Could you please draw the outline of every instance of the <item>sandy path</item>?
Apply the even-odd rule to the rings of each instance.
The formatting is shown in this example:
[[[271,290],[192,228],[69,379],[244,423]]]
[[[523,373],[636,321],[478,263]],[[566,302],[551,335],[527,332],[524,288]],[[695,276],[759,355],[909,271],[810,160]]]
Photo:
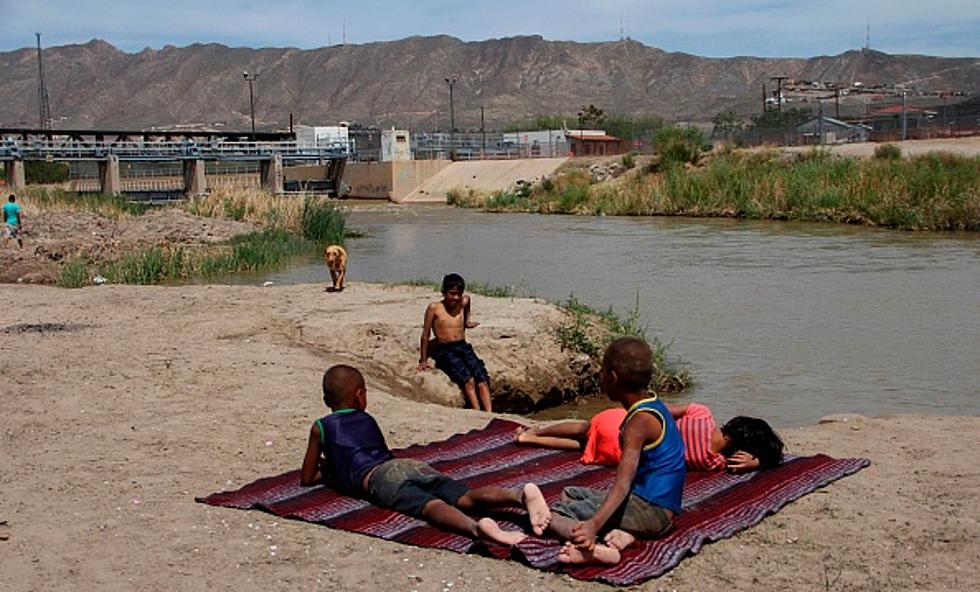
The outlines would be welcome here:
[[[205,507],[192,498],[299,466],[310,420],[324,412],[318,385],[323,368],[356,352],[364,360],[403,356],[386,345],[372,351],[343,332],[366,318],[378,329],[397,334],[404,328],[381,313],[391,306],[415,311],[424,291],[353,284],[342,300],[323,293],[321,285],[265,289],[241,287],[97,287],[71,291],[39,286],[0,285],[4,309],[0,330],[0,369],[4,410],[0,426],[0,522],[0,588],[6,590],[254,590],[287,589],[340,590],[580,590],[597,588],[562,576],[533,571],[516,563],[418,549],[257,513]],[[886,419],[857,418],[785,432],[793,452],[871,457],[875,465],[801,500],[735,538],[709,545],[668,575],[640,587],[646,590],[967,590],[980,585],[980,471],[972,459],[980,418],[905,417]],[[428,441],[485,424],[486,414],[406,399],[404,384],[369,370],[370,405],[393,447]],[[475,300],[488,334],[532,325],[546,306],[511,309],[508,301]],[[70,331],[19,333],[8,328],[19,323],[66,323]],[[411,352],[414,341],[397,347]]]
[[[927,154],[933,152],[945,152],[968,156],[980,156],[980,137],[966,137],[962,138],[947,138],[924,140],[913,140],[890,142],[900,148],[903,156],[913,156]],[[882,143],[867,142],[827,146],[833,153],[847,156],[873,156],[875,149]],[[813,149],[812,145],[780,148],[786,152],[806,152]]]

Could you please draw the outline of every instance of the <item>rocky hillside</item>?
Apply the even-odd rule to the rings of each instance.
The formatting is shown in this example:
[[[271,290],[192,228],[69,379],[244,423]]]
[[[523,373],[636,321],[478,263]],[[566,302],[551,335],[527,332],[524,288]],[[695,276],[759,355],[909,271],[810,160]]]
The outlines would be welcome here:
[[[775,75],[830,82],[862,81],[865,85],[906,83],[922,90],[955,90],[980,93],[980,59],[885,54],[873,51],[852,51],[836,56],[796,59],[739,57],[721,59],[666,52],[631,40],[600,43],[551,42],[536,36],[465,42],[446,35],[306,50],[291,48],[235,48],[214,44],[148,49],[135,54],[124,53],[102,40],[46,49],[44,54],[52,114],[60,128],[172,126],[179,123],[246,129],[249,115],[248,88],[242,77],[243,69],[259,74],[255,85],[257,125],[262,129],[284,128],[293,112],[297,123],[322,124],[344,120],[379,126],[447,127],[447,75],[460,77],[455,87],[457,127],[479,128],[479,108],[484,105],[488,122],[496,125],[539,114],[574,113],[585,103],[593,103],[609,112],[658,114],[670,119],[708,120],[716,113],[732,107],[746,114],[758,108],[762,84]],[[33,126],[37,124],[37,66],[34,48],[0,53],[0,126]]]

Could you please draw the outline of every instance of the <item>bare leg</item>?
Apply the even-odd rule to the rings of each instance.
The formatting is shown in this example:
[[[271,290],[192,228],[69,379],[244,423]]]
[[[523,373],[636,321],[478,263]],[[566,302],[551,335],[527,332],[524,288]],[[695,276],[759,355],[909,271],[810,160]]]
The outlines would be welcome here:
[[[571,538],[571,533],[577,522],[577,521],[562,515],[556,513],[552,511],[551,514],[551,519],[548,526],[548,530],[552,532],[562,539],[567,540]]]
[[[489,412],[492,412],[492,403],[490,394],[489,385],[487,382],[481,382],[476,385],[481,410]]]
[[[625,531],[618,529],[612,529],[604,538],[604,542],[608,545],[621,551],[636,541],[636,537]]]
[[[505,531],[493,520],[489,518],[481,518],[477,523],[477,530],[480,537],[505,545],[510,546],[516,545],[527,537],[523,532]]]
[[[480,409],[477,398],[474,380],[472,378],[463,385],[464,394],[468,407],[478,410]]]
[[[573,564],[592,564],[596,563],[613,565],[619,563],[621,558],[620,551],[614,547],[609,546],[602,544],[598,544],[590,551],[579,548],[567,541],[563,546],[559,553],[559,562]]]
[[[578,451],[582,449],[582,443],[576,439],[544,436],[528,431],[519,432],[514,438],[517,444],[541,447],[554,449]]]
[[[441,500],[432,500],[425,505],[422,514],[423,519],[433,525],[470,536],[482,538],[501,544],[510,546],[518,543],[527,537],[521,532],[504,531],[495,521],[489,518],[483,518],[477,521],[463,513],[460,509],[452,506]]]
[[[338,292],[343,290],[346,271],[345,269],[341,269],[338,274],[337,287]]]
[[[533,530],[537,535],[541,535],[547,527],[551,519],[551,514],[546,501],[538,486],[532,483],[528,483],[520,490],[512,490],[494,486],[486,486],[470,490],[457,501],[456,506],[464,511],[477,512],[484,509],[496,507],[524,507],[528,513]]]

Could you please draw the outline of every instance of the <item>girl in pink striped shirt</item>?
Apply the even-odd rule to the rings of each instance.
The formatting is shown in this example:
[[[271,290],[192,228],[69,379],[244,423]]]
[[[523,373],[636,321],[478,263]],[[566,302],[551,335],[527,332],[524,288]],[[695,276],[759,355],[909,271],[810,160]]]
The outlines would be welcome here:
[[[735,417],[719,428],[709,408],[701,403],[667,405],[677,424],[685,447],[685,461],[690,471],[721,471],[743,472],[777,466],[782,461],[784,444],[765,420],[742,416]],[[616,465],[621,455],[618,430],[623,418],[616,419],[613,415],[617,410],[611,409],[602,412],[589,421],[567,422],[520,430],[514,439],[517,444],[583,451],[582,463]]]

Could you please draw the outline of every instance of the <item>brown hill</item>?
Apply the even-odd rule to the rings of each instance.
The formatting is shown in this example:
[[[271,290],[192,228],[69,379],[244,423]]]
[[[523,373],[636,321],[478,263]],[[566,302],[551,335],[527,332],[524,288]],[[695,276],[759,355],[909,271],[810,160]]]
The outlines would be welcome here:
[[[256,72],[256,119],[260,129],[283,129],[293,112],[297,123],[322,124],[345,120],[383,126],[448,127],[447,75],[459,75],[455,89],[457,127],[478,128],[480,106],[485,106],[487,122],[498,125],[538,114],[575,113],[583,104],[593,103],[609,112],[657,114],[670,119],[708,120],[717,112],[732,108],[744,113],[758,111],[762,85],[775,75],[815,81],[875,84],[906,84],[918,90],[980,92],[980,59],[947,58],[862,51],[804,59],[738,57],[721,59],[666,52],[631,40],[597,43],[547,41],[537,36],[466,42],[445,36],[303,50],[292,48],[233,48],[211,43],[126,53],[101,40],[46,49],[44,55],[51,110],[58,128],[173,126],[181,123],[246,129],[249,115],[248,92],[242,71]],[[27,48],[0,54],[0,126],[33,126],[37,124],[37,67],[35,50]]]

